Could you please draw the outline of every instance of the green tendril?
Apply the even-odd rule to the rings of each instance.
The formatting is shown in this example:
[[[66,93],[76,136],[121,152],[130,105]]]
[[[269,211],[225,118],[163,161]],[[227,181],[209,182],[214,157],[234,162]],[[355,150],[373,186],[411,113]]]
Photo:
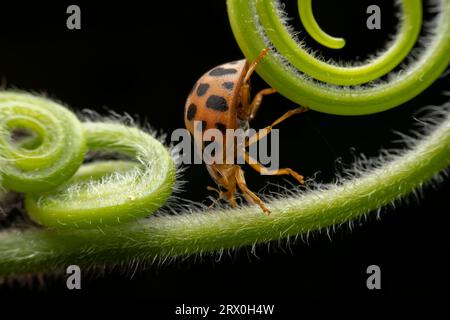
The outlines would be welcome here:
[[[295,40],[287,25],[279,2],[275,0],[228,0],[227,5],[231,26],[238,43],[247,58],[253,60],[265,47],[271,47],[271,51],[257,67],[257,71],[266,82],[292,101],[321,112],[345,115],[358,115],[380,112],[399,105],[411,99],[428,87],[446,68],[450,61],[450,0],[439,0],[440,13],[435,17],[430,32],[433,36],[424,43],[424,48],[415,60],[397,72],[391,72],[388,80],[371,85],[351,87],[341,85],[353,85],[365,83],[378,78],[393,70],[410,52],[414,45],[421,29],[422,17],[422,4],[420,0],[401,0],[402,16],[400,28],[394,39],[383,52],[359,66],[342,66],[325,62],[316,57]],[[310,1],[301,0],[299,4],[299,11],[306,10],[301,19],[308,30],[315,30],[313,14],[307,12],[310,7]],[[313,31],[313,36],[319,36]]]
[[[58,186],[67,180],[77,171],[84,159],[86,150],[86,140],[82,125],[74,114],[64,107],[50,100],[24,93],[8,92],[0,92],[0,185],[7,189],[22,192],[42,192]]]
[[[332,37],[322,30],[316,21],[313,14],[312,5],[312,0],[298,0],[298,6],[299,14],[302,22],[310,36],[318,42],[323,45],[330,48],[337,49],[342,49],[345,45],[345,39],[341,38]]]
[[[114,123],[89,122],[84,124],[89,150],[101,150],[115,152],[132,157],[137,162],[123,161],[103,161],[83,166],[67,183],[46,194],[28,194],[25,203],[26,210],[33,219],[43,225],[55,227],[96,227],[123,223],[141,218],[156,210],[164,204],[170,196],[175,179],[175,168],[170,154],[160,142],[146,133],[138,129]]]
[[[120,224],[141,218],[153,212],[165,204],[172,191],[176,172],[174,163],[168,150],[155,138],[139,129],[117,123],[89,122],[81,123],[74,114],[67,109],[47,99],[22,93],[2,92],[0,96],[0,153],[2,165],[0,173],[0,181],[5,189],[25,192],[25,209],[33,220],[46,227],[87,228]],[[107,152],[122,155],[130,160],[108,161],[99,161],[81,166],[87,150]],[[22,132],[20,138],[14,138],[14,131]]]

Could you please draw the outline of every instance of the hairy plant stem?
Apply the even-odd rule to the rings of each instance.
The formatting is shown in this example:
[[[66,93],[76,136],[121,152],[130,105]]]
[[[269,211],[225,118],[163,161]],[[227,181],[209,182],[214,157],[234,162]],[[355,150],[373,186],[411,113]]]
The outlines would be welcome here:
[[[0,275],[5,275],[55,270],[62,268],[70,264],[78,264],[85,267],[102,264],[116,264],[125,262],[149,262],[170,257],[207,252],[229,248],[234,248],[303,234],[329,226],[342,224],[383,206],[421,186],[450,164],[450,116],[446,116],[442,123],[410,149],[382,164],[340,184],[296,195],[288,196],[268,202],[272,211],[270,216],[263,216],[258,207],[247,207],[191,213],[182,212],[178,215],[168,215],[154,216],[138,222],[99,230],[92,229],[7,231],[0,233]]]

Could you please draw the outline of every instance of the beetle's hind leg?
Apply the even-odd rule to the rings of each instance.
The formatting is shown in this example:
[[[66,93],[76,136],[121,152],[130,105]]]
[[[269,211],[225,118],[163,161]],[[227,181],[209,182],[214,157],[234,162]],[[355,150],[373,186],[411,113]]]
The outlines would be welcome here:
[[[300,184],[304,184],[304,177],[295,171],[290,168],[286,168],[271,170],[265,167],[259,163],[248,154],[246,151],[244,155],[246,163],[250,165],[253,169],[261,174],[266,175],[290,175],[297,180]],[[250,137],[247,141],[245,146],[247,147],[258,141],[269,134],[272,130],[274,126],[278,124],[292,116],[296,114],[302,113],[307,111],[308,109],[304,107],[299,107],[289,111],[276,120],[270,125],[266,127],[262,130],[262,133],[258,132]]]
[[[259,131],[255,134],[249,137],[247,141],[245,146],[247,147],[258,141],[266,136],[272,131],[273,127],[289,118],[294,115],[302,113],[307,111],[308,109],[304,107],[298,107],[298,108],[290,110],[283,115],[272,123],[272,124],[262,129],[262,133]]]
[[[266,175],[289,175],[296,179],[300,184],[304,184],[304,177],[295,171],[290,168],[286,168],[271,170],[265,167],[259,163],[248,154],[248,152],[245,152],[245,162],[250,165],[253,169],[261,174]],[[275,125],[276,125],[296,114],[302,113],[307,111],[308,109],[304,107],[298,107],[298,108],[290,110],[276,120],[270,125],[264,128],[261,134],[259,131],[255,134],[248,138],[245,146],[247,147],[255,143],[270,133]]]
[[[304,184],[304,177],[300,174],[290,168],[286,168],[276,169],[272,170],[265,167],[259,163],[246,152],[245,155],[245,159],[246,163],[250,165],[254,170],[263,175],[289,175],[296,179],[300,184]]]

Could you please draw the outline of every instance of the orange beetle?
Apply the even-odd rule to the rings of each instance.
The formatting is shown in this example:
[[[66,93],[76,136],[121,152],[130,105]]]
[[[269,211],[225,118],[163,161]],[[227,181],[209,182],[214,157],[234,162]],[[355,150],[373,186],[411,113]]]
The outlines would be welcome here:
[[[251,63],[244,59],[223,64],[212,69],[206,73],[197,81],[187,99],[185,107],[185,126],[193,136],[197,138],[196,131],[200,128],[195,128],[194,123],[201,124],[201,130],[214,128],[220,130],[223,135],[223,149],[225,149],[225,140],[226,129],[242,129],[246,130],[249,126],[249,121],[255,117],[264,96],[277,92],[272,88],[264,89],[258,92],[251,102],[250,97],[250,77],[257,65],[268,51],[268,47]],[[242,168],[236,164],[218,163],[206,164],[208,172],[218,186],[218,190],[209,186],[208,189],[216,191],[219,195],[219,199],[226,199],[233,207],[237,207],[235,195],[238,187],[249,203],[258,204],[267,215],[270,211],[261,199],[247,187]],[[243,158],[253,169],[262,174],[269,175],[292,175],[299,183],[304,184],[303,176],[289,168],[270,170],[258,163],[246,151]],[[295,114],[302,113],[308,109],[300,107],[286,113],[266,128],[268,134],[274,126]],[[247,147],[262,138],[258,133],[247,139],[245,146]],[[204,147],[203,140],[200,148]]]

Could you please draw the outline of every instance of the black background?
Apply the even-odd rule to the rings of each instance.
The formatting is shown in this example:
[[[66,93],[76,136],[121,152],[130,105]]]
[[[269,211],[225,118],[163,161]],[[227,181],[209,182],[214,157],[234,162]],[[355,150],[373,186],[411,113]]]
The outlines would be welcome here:
[[[105,3],[78,2],[82,12],[82,31],[66,30],[66,7],[72,3],[38,4],[17,2],[13,5],[2,3],[0,9],[0,73],[6,87],[41,92],[66,103],[75,110],[90,108],[104,113],[108,110],[130,113],[149,123],[156,129],[168,133],[183,126],[183,110],[186,97],[198,77],[213,66],[243,57],[228,25],[225,1],[197,1],[162,2],[150,1],[145,5],[131,2]],[[171,312],[175,303],[279,303],[279,310],[293,309],[306,299],[373,298],[435,298],[441,295],[441,286],[444,229],[442,215],[448,212],[447,198],[450,187],[448,179],[436,190],[426,189],[420,202],[412,201],[384,211],[379,221],[373,216],[350,231],[349,227],[343,227],[329,237],[325,234],[317,234],[309,238],[309,244],[299,241],[291,246],[272,244],[270,254],[265,246],[257,249],[257,258],[247,250],[242,250],[215,262],[215,258],[189,259],[135,273],[133,277],[118,270],[99,276],[92,274],[84,278],[81,291],[70,291],[65,288],[65,278],[46,279],[43,286],[4,286],[0,291],[3,295],[11,297],[70,298],[119,298],[146,299]],[[398,138],[392,130],[406,132],[414,127],[413,116],[425,105],[442,103],[447,99],[440,94],[448,85],[447,79],[440,79],[420,96],[402,106],[380,114],[352,117],[321,114],[313,111],[290,119],[281,125],[281,166],[289,166],[309,177],[319,170],[316,180],[329,183],[339,169],[336,158],[349,165],[356,154],[377,155],[380,148],[402,146],[391,142]],[[324,30],[333,35],[347,38],[347,48],[337,51],[323,49],[302,33],[308,45],[321,50],[325,56],[345,61],[361,59],[381,48],[397,22],[391,1],[349,1],[315,0],[314,5],[317,19]],[[180,196],[199,201],[206,201],[206,186],[212,184],[203,166],[188,166],[183,178],[188,182]],[[259,129],[296,105],[280,95],[272,95],[265,100],[252,126]],[[372,264],[380,265],[382,272],[382,291],[369,291],[366,287],[366,267]],[[382,10],[382,30],[368,30],[365,26],[367,15],[365,11],[369,4],[378,4]],[[280,177],[261,177],[245,167],[250,188],[260,190],[267,182],[286,184]],[[286,0],[286,8],[296,29],[302,31],[294,0]],[[253,79],[253,91],[265,88],[264,83],[256,74]]]

